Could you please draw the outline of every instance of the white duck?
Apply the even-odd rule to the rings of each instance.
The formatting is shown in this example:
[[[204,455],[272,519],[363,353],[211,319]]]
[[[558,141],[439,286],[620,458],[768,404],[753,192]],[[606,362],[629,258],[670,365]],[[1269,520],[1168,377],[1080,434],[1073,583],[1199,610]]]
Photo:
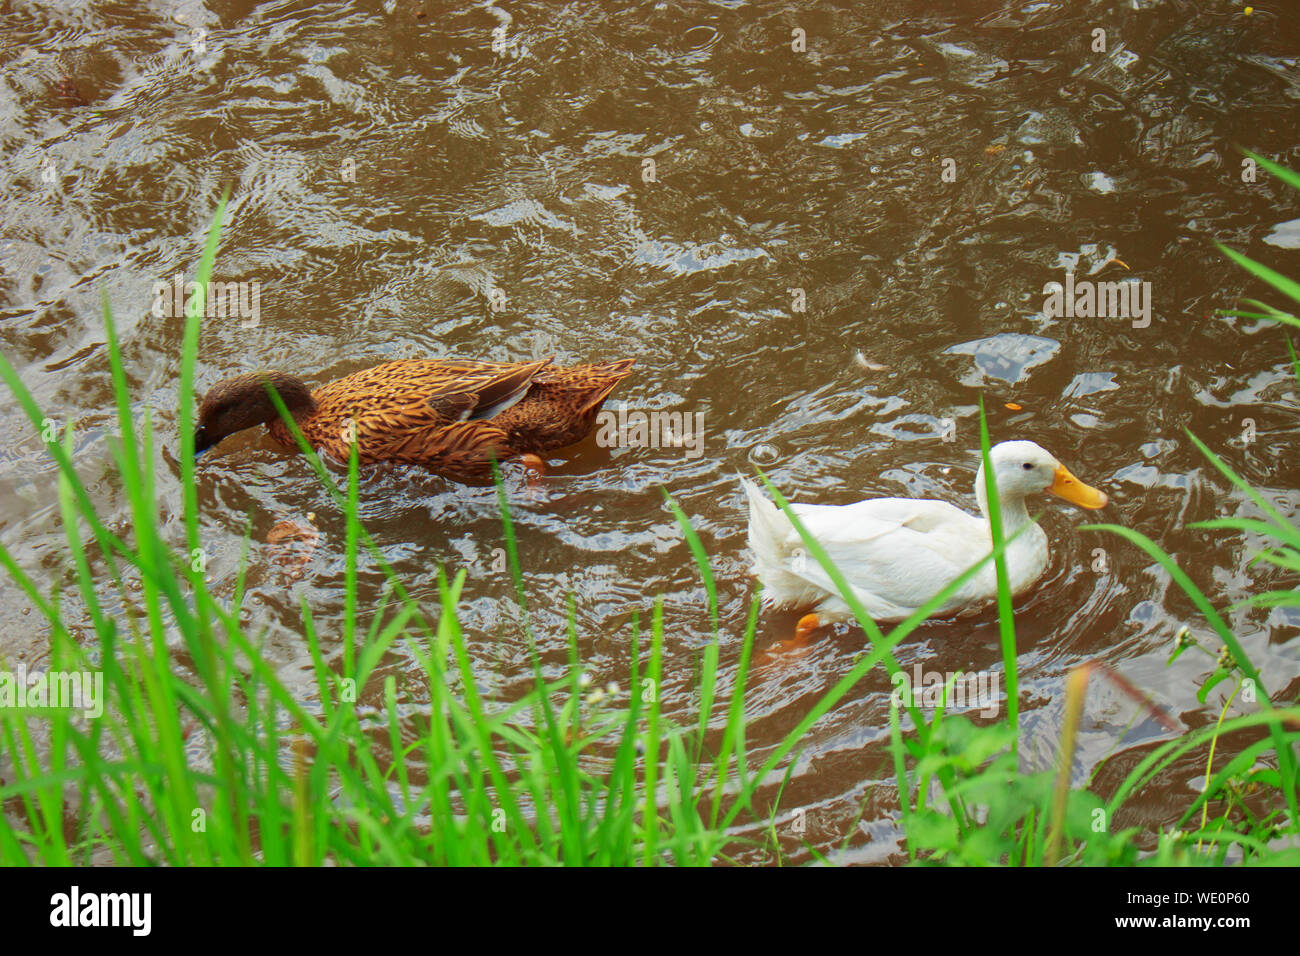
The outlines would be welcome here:
[[[806,504],[790,505],[806,529],[824,548],[872,619],[883,622],[901,621],[991,551],[991,541],[982,463],[974,484],[982,517],[977,518],[944,501],[881,497],[841,506]],[[740,478],[749,503],[749,544],[755,556],[753,571],[762,582],[765,605],[781,608],[813,608],[799,621],[794,644],[802,644],[810,632],[823,624],[853,619],[852,612],[821,565],[807,551],[800,536],[783,512],[750,480]],[[1009,539],[1031,520],[1024,498],[1047,490],[1083,508],[1100,509],[1109,502],[1106,494],[1079,481],[1047,451],[1030,441],[1007,441],[990,450],[999,498],[1004,537]],[[1011,586],[1016,595],[1026,590],[1043,574],[1048,562],[1048,541],[1042,528],[1034,524],[1009,543],[1005,555]],[[991,561],[935,611],[938,616],[974,612],[997,597],[996,570]]]

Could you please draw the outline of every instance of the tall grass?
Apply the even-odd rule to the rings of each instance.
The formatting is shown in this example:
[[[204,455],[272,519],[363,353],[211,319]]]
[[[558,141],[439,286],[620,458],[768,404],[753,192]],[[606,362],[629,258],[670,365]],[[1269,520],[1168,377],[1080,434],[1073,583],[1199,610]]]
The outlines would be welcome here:
[[[631,619],[627,684],[613,693],[584,684],[572,598],[567,631],[569,666],[560,679],[546,679],[537,653],[507,496],[498,480],[503,538],[533,664],[533,687],[515,701],[482,696],[457,611],[466,572],[439,576],[438,600],[422,604],[409,594],[358,517],[358,465],[355,446],[342,481],[308,447],[276,393],[270,395],[345,520],[344,612],[338,651],[330,652],[304,596],[300,627],[314,667],[315,689],[309,700],[285,685],[240,617],[250,543],[246,535],[232,596],[219,599],[206,580],[192,458],[193,386],[206,287],[218,249],[224,199],[205,243],[185,321],[178,385],[184,540],[169,539],[157,508],[155,431],[148,413],[136,419],[109,302],[103,309],[119,433],[113,449],[115,474],[131,513],[130,532],[115,535],[98,514],[75,467],[71,429],[47,447],[58,469],[59,507],[77,610],[65,610],[61,582],[35,581],[1,545],[0,562],[50,628],[49,670],[102,672],[107,700],[98,720],[57,708],[0,708],[0,758],[10,766],[0,787],[0,864],[158,864],[700,865],[732,860],[762,841],[781,851],[775,823],[792,758],[811,728],[879,665],[892,677],[903,672],[893,650],[990,560],[997,570],[999,623],[1008,696],[1005,716],[984,726],[940,706],[932,715],[912,700],[890,710],[890,745],[907,857],[916,863],[1136,863],[1143,833],[1113,828],[1126,803],[1181,755],[1238,731],[1265,731],[1216,771],[1183,819],[1202,818],[1194,832],[1160,841],[1155,860],[1174,862],[1281,858],[1271,840],[1297,829],[1294,743],[1300,736],[1300,709],[1270,705],[1154,748],[1107,798],[1072,784],[1069,771],[1077,720],[1068,725],[1059,769],[1028,770],[1020,764],[1016,636],[988,434],[981,405],[981,443],[993,529],[992,553],[886,633],[868,617],[841,574],[765,475],[762,480],[852,609],[871,646],[842,678],[818,700],[755,769],[747,749],[745,700],[759,609],[757,594],[750,604],[730,693],[721,693],[721,634],[716,584],[706,551],[681,506],[666,494],[708,595],[712,639],[699,654],[698,716],[680,726],[662,714],[660,690],[666,668],[662,603]],[[418,720],[403,716],[393,676],[376,677],[380,661],[399,644],[417,661],[429,699]],[[1279,795],[1276,808],[1245,823],[1226,812],[1209,820],[1209,801],[1248,784]],[[366,627],[361,625],[356,581],[363,560],[384,572],[384,593]],[[1280,541],[1265,560],[1300,571],[1300,534],[1275,515],[1268,526]],[[46,416],[2,355],[0,375],[38,432]],[[1228,633],[1232,671],[1265,687],[1240,646]],[[73,614],[89,622],[94,638],[74,637]],[[375,714],[357,708],[362,696],[384,702]],[[1082,681],[1075,679],[1070,706],[1081,708]],[[1111,529],[1146,548],[1134,531]]]
[[[533,689],[517,701],[482,698],[456,611],[465,574],[440,578],[438,601],[426,608],[411,598],[357,518],[358,466],[354,448],[343,489],[308,447],[308,459],[346,517],[345,603],[340,655],[330,659],[305,597],[301,609],[302,634],[315,668],[316,696],[305,702],[285,685],[237,616],[244,589],[248,540],[229,604],[214,595],[204,575],[192,460],[193,384],[203,300],[219,240],[223,201],[203,252],[186,315],[178,417],[185,524],[184,541],[167,540],[156,502],[154,434],[150,418],[135,419],[109,303],[103,305],[120,434],[113,453],[117,476],[133,517],[129,535],[115,536],[98,515],[73,464],[71,430],[48,448],[56,463],[67,556],[95,640],[74,640],[56,582],[48,592],[1,547],[0,561],[50,627],[50,671],[100,671],[105,681],[105,713],[93,720],[56,708],[0,708],[0,742],[11,769],[0,789],[0,858],[2,863],[247,864],[633,864],[713,862],[735,839],[706,824],[701,802],[722,789],[743,754],[743,708],[735,701],[726,708],[725,751],[712,766],[696,762],[709,721],[681,729],[662,718],[658,688],[664,665],[662,613],[655,607],[644,668],[640,632],[633,621],[629,686],[603,705],[582,687],[573,620],[568,630],[574,665],[563,679],[546,681],[538,663]],[[424,727],[413,742],[399,710],[394,678],[373,676],[384,654],[401,641],[419,664],[430,696]],[[385,572],[389,594],[364,630],[358,623],[357,568],[364,551]],[[37,430],[45,417],[7,361],[0,357],[0,374]],[[522,582],[509,512],[503,497],[504,532],[512,574]],[[380,719],[363,718],[355,701],[378,690],[384,702]],[[123,610],[119,617],[103,612],[109,591]]]

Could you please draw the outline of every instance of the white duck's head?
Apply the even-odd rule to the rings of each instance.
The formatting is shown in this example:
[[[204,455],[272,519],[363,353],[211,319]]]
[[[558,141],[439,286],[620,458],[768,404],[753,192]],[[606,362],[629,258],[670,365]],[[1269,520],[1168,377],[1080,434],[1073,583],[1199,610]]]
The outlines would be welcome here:
[[[1108,504],[1108,495],[1078,480],[1054,456],[1032,441],[1018,440],[999,443],[989,450],[1000,503],[1003,507],[1019,505],[1023,510],[1023,501],[1027,496],[1047,491],[1083,508],[1100,509]],[[983,465],[981,464],[976,480],[976,493],[982,511],[987,512]]]

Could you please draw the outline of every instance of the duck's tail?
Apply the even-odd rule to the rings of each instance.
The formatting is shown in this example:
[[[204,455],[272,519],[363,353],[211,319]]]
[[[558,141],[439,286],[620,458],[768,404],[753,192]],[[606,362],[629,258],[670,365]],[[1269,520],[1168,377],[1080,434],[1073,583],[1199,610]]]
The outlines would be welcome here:
[[[586,413],[598,409],[622,380],[632,373],[632,368],[635,363],[635,359],[623,359],[589,366],[585,369],[594,381],[594,388],[581,407],[579,412]]]
[[[765,604],[781,606],[796,603],[808,587],[807,583],[789,571],[787,563],[792,554],[789,543],[794,532],[793,525],[776,504],[766,497],[755,483],[742,475],[740,481],[748,501],[748,542],[754,557],[752,571],[763,584]]]

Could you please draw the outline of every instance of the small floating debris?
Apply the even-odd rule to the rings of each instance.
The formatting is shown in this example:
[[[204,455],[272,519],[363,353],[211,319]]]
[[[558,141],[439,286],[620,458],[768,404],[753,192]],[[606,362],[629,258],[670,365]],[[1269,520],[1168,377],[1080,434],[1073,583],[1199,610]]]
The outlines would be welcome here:
[[[54,89],[63,99],[76,105],[88,105],[88,101],[82,93],[75,80],[68,76],[61,76],[54,84]]]
[[[855,362],[863,369],[869,371],[884,371],[889,369],[890,366],[870,361],[860,349],[855,354]]]

